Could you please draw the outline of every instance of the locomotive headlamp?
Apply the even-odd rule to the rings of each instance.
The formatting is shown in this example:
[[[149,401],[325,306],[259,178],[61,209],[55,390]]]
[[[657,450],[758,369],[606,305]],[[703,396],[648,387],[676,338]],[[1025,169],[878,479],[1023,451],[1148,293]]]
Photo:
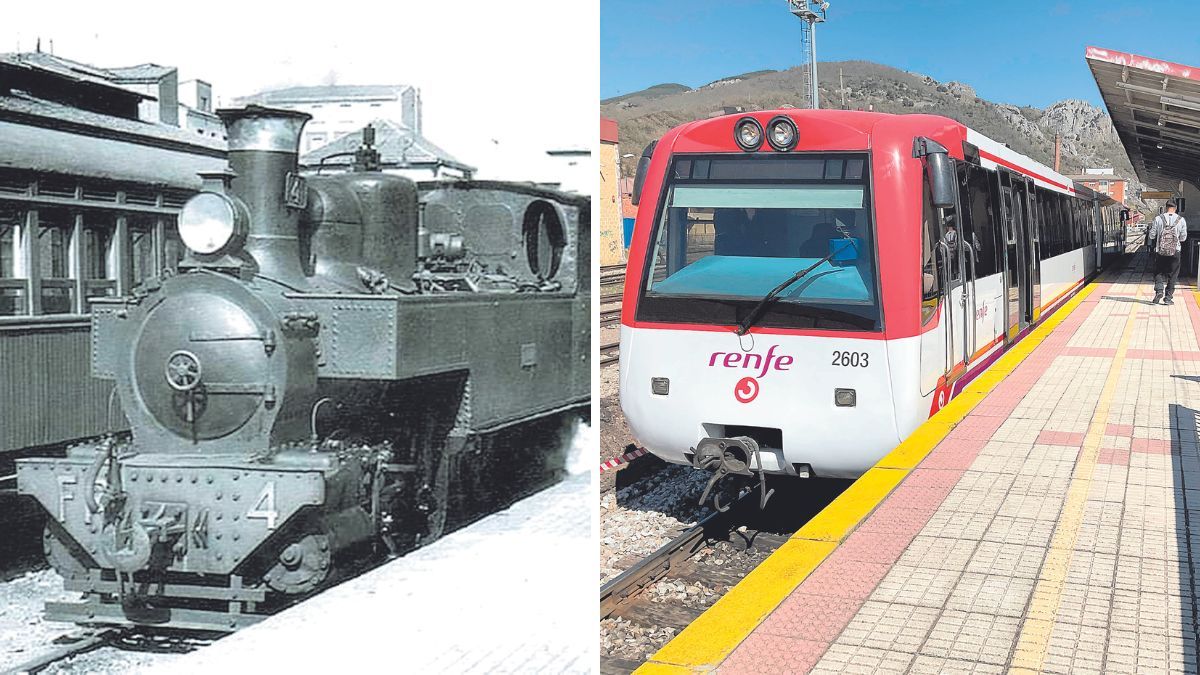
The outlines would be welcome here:
[[[739,120],[735,126],[735,139],[737,143],[743,150],[752,152],[758,150],[763,141],[763,130],[758,121],[751,117],[747,117]]]
[[[798,132],[797,128],[790,118],[781,115],[774,118],[767,124],[767,140],[776,151],[788,152],[796,146],[798,139]]]
[[[233,248],[245,237],[248,217],[244,206],[224,194],[213,192],[201,192],[187,201],[180,213],[178,220],[178,232],[184,244],[196,254],[208,255]]]

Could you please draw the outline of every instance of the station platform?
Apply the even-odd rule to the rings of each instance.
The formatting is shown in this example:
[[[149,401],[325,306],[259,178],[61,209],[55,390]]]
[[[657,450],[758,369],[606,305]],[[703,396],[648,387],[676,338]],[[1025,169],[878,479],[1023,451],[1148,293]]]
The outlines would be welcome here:
[[[1197,672],[1197,576],[1200,559],[1200,313],[1195,288],[1177,287],[1174,306],[1150,305],[1154,285],[1140,256],[1089,284],[829,506],[709,610],[655,654],[639,673],[718,671],[722,673],[827,672]]]
[[[598,659],[593,617],[581,609],[594,606],[596,556],[593,532],[594,483],[592,473],[582,473],[359,577],[336,586],[292,608],[155,670],[178,673],[248,672],[258,665],[273,672],[504,673],[590,673]]]

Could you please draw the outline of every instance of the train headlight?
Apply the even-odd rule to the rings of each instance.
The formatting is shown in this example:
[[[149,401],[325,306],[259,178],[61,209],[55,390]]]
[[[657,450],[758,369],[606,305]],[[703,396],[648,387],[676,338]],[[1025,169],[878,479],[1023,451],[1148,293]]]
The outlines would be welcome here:
[[[224,194],[213,192],[201,192],[187,201],[180,213],[178,220],[178,232],[184,244],[196,254],[208,255],[233,248],[245,237],[248,217],[244,206]]]
[[[751,117],[745,117],[738,121],[735,127],[735,139],[737,143],[743,150],[752,152],[757,150],[762,145],[763,139],[763,130],[758,121]]]
[[[774,118],[767,124],[767,140],[776,151],[787,152],[794,148],[798,141],[798,129],[791,119],[782,115]]]

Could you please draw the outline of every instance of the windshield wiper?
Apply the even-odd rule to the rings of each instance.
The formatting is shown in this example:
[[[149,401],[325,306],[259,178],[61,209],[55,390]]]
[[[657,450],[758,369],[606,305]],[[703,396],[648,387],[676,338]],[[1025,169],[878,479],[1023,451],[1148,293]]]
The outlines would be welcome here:
[[[776,299],[782,292],[822,264],[832,259],[841,250],[835,250],[828,255],[802,270],[796,272],[783,282],[774,288],[759,301],[745,318],[736,326],[735,333],[739,336],[746,334],[751,326],[770,303]],[[857,252],[857,247],[851,238],[847,237],[851,244]]]

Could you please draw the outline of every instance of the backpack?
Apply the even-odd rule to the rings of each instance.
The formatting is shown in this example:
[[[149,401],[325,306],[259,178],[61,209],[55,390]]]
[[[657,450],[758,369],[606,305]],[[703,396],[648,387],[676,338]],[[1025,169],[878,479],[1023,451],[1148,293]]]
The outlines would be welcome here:
[[[1165,214],[1163,220],[1163,225],[1159,232],[1155,248],[1155,253],[1160,256],[1170,257],[1174,257],[1178,254],[1179,238],[1176,227],[1180,217],[1177,215],[1173,221],[1169,222]]]

